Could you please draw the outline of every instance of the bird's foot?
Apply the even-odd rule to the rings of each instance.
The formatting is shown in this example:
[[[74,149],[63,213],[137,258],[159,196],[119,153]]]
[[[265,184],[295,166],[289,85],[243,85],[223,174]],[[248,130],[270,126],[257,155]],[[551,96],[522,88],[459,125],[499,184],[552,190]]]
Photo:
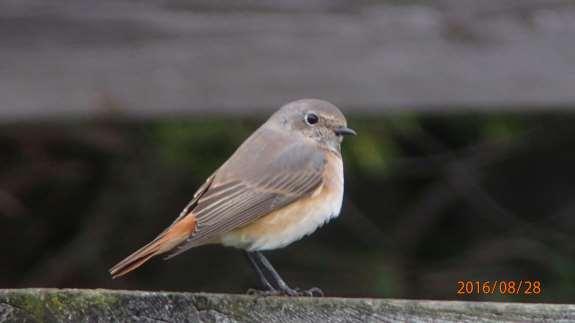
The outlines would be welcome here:
[[[300,296],[317,297],[322,297],[324,296],[324,292],[319,288],[317,287],[313,287],[307,290],[299,291],[300,295]]]
[[[293,289],[288,287],[279,290],[275,289],[267,290],[263,290],[249,289],[247,292],[248,295],[261,296],[280,296],[301,297],[323,297],[324,295],[323,291],[316,287],[306,290]]]

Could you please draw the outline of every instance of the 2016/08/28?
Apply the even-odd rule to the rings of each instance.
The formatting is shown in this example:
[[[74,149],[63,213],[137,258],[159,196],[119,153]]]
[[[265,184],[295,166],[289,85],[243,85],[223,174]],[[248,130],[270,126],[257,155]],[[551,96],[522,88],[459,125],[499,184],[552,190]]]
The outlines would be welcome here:
[[[457,282],[457,295],[471,295],[475,294],[479,295],[482,294],[484,295],[493,294],[497,292],[502,295],[540,295],[542,291],[542,286],[540,281],[522,280],[516,280],[474,281],[468,281],[462,280]]]

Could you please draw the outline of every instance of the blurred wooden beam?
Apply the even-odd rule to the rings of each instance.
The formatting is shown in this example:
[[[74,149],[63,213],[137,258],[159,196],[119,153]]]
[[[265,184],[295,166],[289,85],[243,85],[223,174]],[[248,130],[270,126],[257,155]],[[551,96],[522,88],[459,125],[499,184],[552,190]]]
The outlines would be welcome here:
[[[449,0],[428,2],[368,1],[194,1],[174,0],[141,2],[124,0],[90,1],[38,0],[20,1],[0,0],[0,120],[5,122],[59,118],[87,118],[119,114],[130,118],[193,115],[204,112],[241,114],[268,111],[294,98],[315,97],[328,99],[348,110],[371,112],[414,110],[450,111],[464,109],[490,110],[567,109],[575,106],[575,1],[497,0]]]

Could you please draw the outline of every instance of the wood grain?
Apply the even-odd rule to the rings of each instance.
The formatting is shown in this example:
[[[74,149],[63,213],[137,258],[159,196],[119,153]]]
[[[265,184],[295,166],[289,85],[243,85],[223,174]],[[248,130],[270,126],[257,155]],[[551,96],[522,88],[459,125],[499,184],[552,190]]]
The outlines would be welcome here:
[[[376,113],[407,110],[456,111],[463,109],[491,110],[566,109],[575,106],[575,3],[571,1],[495,1],[454,0],[429,2],[411,1],[190,1],[86,1],[42,0],[16,1],[0,0],[0,119],[4,122],[58,118],[86,119],[111,115],[136,118],[193,116],[206,113],[268,113],[287,101],[304,97],[322,97],[349,111]]]

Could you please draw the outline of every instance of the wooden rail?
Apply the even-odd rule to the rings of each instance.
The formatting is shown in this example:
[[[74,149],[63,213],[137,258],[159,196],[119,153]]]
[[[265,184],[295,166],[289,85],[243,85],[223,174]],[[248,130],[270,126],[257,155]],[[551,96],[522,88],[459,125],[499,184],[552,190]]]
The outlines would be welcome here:
[[[202,113],[241,113],[273,110],[286,101],[304,97],[318,97],[333,101],[346,110],[373,112],[411,109],[446,111],[465,108],[483,110],[565,109],[575,106],[575,2],[566,0],[502,0],[384,1],[183,1],[177,0],[136,2],[124,0],[84,1],[43,0],[19,1],[0,0],[0,121],[36,120],[50,118],[90,118],[113,114],[134,118],[191,115]]]
[[[258,297],[226,294],[205,294],[129,291],[92,290],[22,289],[20,290],[0,290],[0,322],[179,322],[379,322],[388,321],[417,322],[525,322],[529,321],[544,322],[575,322],[575,305],[447,301],[375,299],[315,298]]]

